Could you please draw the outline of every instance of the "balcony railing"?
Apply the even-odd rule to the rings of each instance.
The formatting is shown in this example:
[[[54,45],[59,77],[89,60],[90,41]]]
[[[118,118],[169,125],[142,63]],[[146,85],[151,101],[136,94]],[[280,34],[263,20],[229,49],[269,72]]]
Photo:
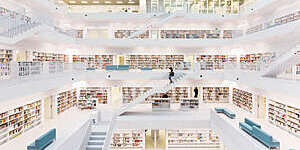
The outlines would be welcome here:
[[[72,72],[83,71],[87,68],[85,64],[81,63],[73,63],[53,62],[13,62],[9,63],[1,63],[0,66],[0,80],[17,79],[24,79],[33,77],[37,77],[40,75],[47,75],[65,72]]]

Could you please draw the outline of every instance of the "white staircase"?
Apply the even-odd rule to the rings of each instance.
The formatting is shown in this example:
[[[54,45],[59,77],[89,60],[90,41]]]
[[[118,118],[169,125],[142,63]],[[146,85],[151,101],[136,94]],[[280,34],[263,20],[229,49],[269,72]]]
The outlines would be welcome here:
[[[84,150],[103,150],[104,145],[106,140],[107,134],[107,132],[108,124],[102,125],[104,124],[100,124],[98,125],[94,125],[92,128],[88,138],[87,143]]]
[[[139,36],[139,35],[143,34],[149,30],[154,27],[157,27],[161,25],[171,19],[176,17],[178,15],[174,14],[164,14],[159,17],[162,17],[162,19],[158,21],[149,21],[151,22],[147,24],[138,31],[134,32],[133,34],[128,37],[128,39],[132,39]],[[152,17],[155,18],[157,18],[157,16]]]
[[[172,87],[176,86],[178,82],[183,80],[185,79],[187,75],[184,73],[177,72],[172,80],[173,80],[173,83],[169,83],[161,87],[157,87],[150,90],[144,93],[138,97],[134,99],[131,103],[123,105],[118,112],[115,112],[110,123],[106,138],[107,139],[105,142],[103,150],[109,150],[109,148],[112,136],[116,126],[116,120],[118,117],[119,116],[126,112],[127,110],[134,107],[138,104],[143,103],[146,98],[156,93],[162,93],[166,92],[172,88]]]
[[[286,69],[292,65],[296,65],[296,64],[300,63],[300,46],[297,46],[290,51],[286,53],[270,65],[263,74],[262,76],[267,77],[275,77],[281,73],[283,73]]]

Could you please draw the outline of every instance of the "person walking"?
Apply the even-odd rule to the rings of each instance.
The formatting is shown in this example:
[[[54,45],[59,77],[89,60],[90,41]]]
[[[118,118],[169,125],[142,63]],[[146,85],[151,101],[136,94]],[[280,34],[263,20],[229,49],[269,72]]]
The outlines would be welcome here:
[[[194,98],[197,98],[198,96],[198,88],[196,86],[194,89]]]
[[[170,84],[172,84],[173,83],[172,78],[173,76],[174,78],[174,74],[175,75],[172,67],[168,68],[170,69],[169,76]]]

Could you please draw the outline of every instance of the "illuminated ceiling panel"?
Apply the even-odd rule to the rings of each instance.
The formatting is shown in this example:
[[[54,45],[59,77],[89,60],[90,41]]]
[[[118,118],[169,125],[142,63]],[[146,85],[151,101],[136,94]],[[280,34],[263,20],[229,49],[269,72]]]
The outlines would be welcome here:
[[[139,0],[62,0],[69,5],[139,5]]]

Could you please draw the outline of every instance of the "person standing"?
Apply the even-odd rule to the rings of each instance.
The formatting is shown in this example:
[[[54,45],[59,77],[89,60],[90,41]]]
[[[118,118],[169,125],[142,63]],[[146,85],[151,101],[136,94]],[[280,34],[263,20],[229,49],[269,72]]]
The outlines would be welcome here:
[[[173,76],[174,78],[174,74],[175,75],[172,67],[168,68],[170,69],[169,76],[170,84],[173,83],[172,78]]]
[[[198,96],[198,88],[196,86],[194,89],[194,98],[197,98]]]

